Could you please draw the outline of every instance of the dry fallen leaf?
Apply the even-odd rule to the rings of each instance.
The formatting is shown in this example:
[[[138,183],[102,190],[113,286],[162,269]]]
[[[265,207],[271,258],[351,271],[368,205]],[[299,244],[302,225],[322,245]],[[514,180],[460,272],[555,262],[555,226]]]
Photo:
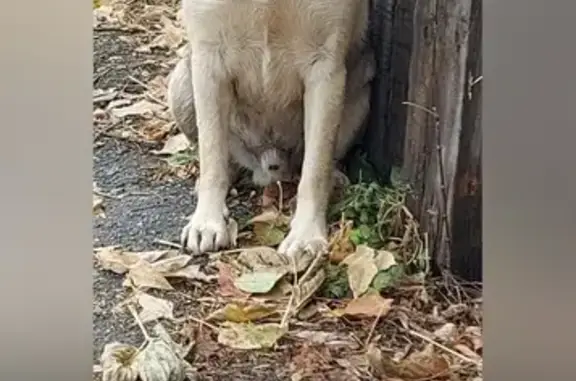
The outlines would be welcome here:
[[[147,83],[148,90],[148,94],[149,94],[155,98],[162,100],[166,97],[168,85],[168,78],[162,75],[158,75]]]
[[[365,245],[359,245],[354,253],[346,257],[341,263],[347,266],[347,271],[350,288],[356,298],[363,294],[367,291],[378,272],[383,271],[397,264],[393,254],[387,251],[381,250],[377,251]]]
[[[142,261],[128,271],[124,285],[134,287],[138,289],[152,288],[166,290],[172,290],[173,288],[163,275],[156,270],[150,263]]]
[[[287,332],[287,327],[272,323],[258,325],[250,324],[242,324],[229,322],[225,322],[220,328],[218,338],[218,342],[231,348],[247,350],[254,349],[269,348],[273,347],[280,338]]]
[[[353,221],[342,221],[338,229],[332,236],[330,239],[329,248],[329,259],[331,263],[337,264],[343,261],[349,255],[354,252],[354,246],[350,239],[350,234],[352,230],[353,226]]]
[[[386,316],[390,310],[394,299],[385,299],[378,293],[369,293],[357,298],[353,299],[349,301],[344,309],[332,311],[337,315],[343,315],[363,317],[369,317]]]
[[[467,343],[470,348],[476,352],[482,351],[483,347],[483,343],[482,332],[481,327],[475,326],[470,326],[465,329],[464,334],[460,340],[461,341]]]
[[[243,323],[256,321],[273,315],[277,313],[276,309],[272,306],[261,304],[244,304],[230,303],[221,309],[216,311],[210,315],[209,319],[225,320],[237,323]]]
[[[179,134],[172,136],[166,140],[165,144],[161,150],[152,150],[151,153],[158,155],[173,155],[180,152],[184,151],[190,147],[190,143],[187,137],[183,133],[179,133]]]
[[[267,246],[260,246],[256,247],[251,247],[243,249],[242,251],[236,259],[235,262],[239,267],[248,271],[261,270],[272,268],[276,268],[280,269],[286,267],[288,264],[287,258],[281,255],[274,249]]]
[[[92,212],[94,216],[101,217],[105,217],[104,209],[103,204],[103,198],[95,194],[93,196],[93,205]]]
[[[151,337],[147,335],[145,343],[138,349],[132,346],[119,343],[114,343],[106,345],[101,357],[102,381],[182,381],[189,377],[193,376],[194,371],[191,365],[184,358],[192,347],[184,348],[174,342],[164,328],[159,324],[154,327],[155,336]]]
[[[137,363],[139,376],[142,381],[184,381],[186,378],[186,368],[183,361],[173,349],[172,346],[161,338],[153,338],[139,354]]]
[[[145,293],[140,293],[137,297],[138,302],[142,308],[139,316],[143,323],[144,323],[162,318],[171,320],[175,318],[173,314],[174,305],[172,302],[159,298],[150,295]]]
[[[326,345],[334,346],[338,346],[342,345],[348,347],[348,349],[355,349],[358,345],[355,341],[344,335],[337,332],[315,331],[311,331],[306,330],[302,331],[297,331],[289,335],[305,340],[310,343]]]
[[[378,379],[387,379],[386,376],[387,376],[382,351],[378,348],[372,343],[368,345],[366,352],[366,359],[368,360],[368,364],[372,374]]]
[[[233,268],[229,264],[222,262],[218,262],[217,265],[219,271],[218,278],[219,291],[222,296],[227,297],[237,297],[241,298],[249,296],[249,294],[243,292],[238,289],[234,284],[235,275]]]
[[[252,294],[264,294],[270,292],[276,284],[288,271],[271,269],[269,270],[261,270],[249,273],[246,273],[235,279],[234,284],[241,291]]]
[[[98,249],[95,255],[97,260],[104,270],[112,271],[118,274],[123,274],[127,272],[130,268],[140,261],[141,259],[131,253],[122,252],[122,250],[112,246]]]
[[[451,342],[455,337],[457,333],[457,328],[455,324],[451,323],[447,323],[433,332],[433,336],[439,340],[443,342]]]
[[[191,258],[190,256],[180,254],[175,250],[164,250],[148,251],[139,253],[129,252],[113,247],[107,247],[96,250],[96,257],[103,269],[112,271],[121,274],[127,273],[126,285],[138,288],[154,288],[171,290],[172,286],[168,282],[166,278],[172,278],[177,277],[210,282],[213,278],[208,276],[200,271],[199,266],[195,265],[187,265]]]
[[[289,218],[278,211],[274,208],[270,208],[259,215],[251,219],[249,222],[253,227],[254,237],[254,244],[265,246],[275,246],[281,243],[285,237],[289,228]]]
[[[371,251],[357,249],[355,253],[345,258],[342,262],[343,264],[347,265],[347,274],[350,288],[355,298],[359,297],[367,291],[374,278],[378,272],[378,268],[374,262],[374,258]]]
[[[164,107],[155,103],[150,102],[146,100],[142,100],[136,103],[125,107],[113,108],[110,111],[113,116],[119,119],[124,118],[128,116],[138,116],[149,117],[163,110]]]
[[[389,361],[387,368],[389,374],[392,369],[397,377],[407,380],[417,380],[442,376],[448,374],[450,371],[450,364],[445,358],[436,352],[434,346],[430,344],[425,347],[422,351],[413,353],[399,363],[395,364]]]
[[[100,360],[102,372],[102,381],[136,381],[138,377],[138,371],[135,359],[138,352],[138,349],[130,345],[129,345],[116,342],[105,345]]]

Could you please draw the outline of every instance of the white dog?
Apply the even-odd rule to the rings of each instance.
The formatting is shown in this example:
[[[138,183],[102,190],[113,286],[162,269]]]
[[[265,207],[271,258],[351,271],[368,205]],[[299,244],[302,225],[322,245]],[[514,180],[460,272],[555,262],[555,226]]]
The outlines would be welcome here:
[[[171,75],[169,86],[169,103],[177,124],[190,140],[198,143],[200,171],[197,187],[197,206],[182,234],[183,244],[195,254],[229,247],[230,239],[226,226],[228,211],[225,200],[232,177],[232,168],[239,165],[252,170],[254,181],[261,185],[291,177],[296,173],[300,174],[295,212],[289,233],[279,247],[280,253],[293,256],[305,249],[317,252],[324,249],[327,242],[326,214],[335,162],[343,158],[361,129],[369,109],[370,83],[374,74],[373,55],[366,41],[369,8],[367,0],[183,0],[183,19],[189,39],[189,52],[177,65]]]

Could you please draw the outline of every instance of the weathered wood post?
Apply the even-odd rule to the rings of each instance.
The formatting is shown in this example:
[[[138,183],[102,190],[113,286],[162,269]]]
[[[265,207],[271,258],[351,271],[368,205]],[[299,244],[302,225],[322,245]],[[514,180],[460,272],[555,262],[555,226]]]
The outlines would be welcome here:
[[[410,206],[429,237],[430,249],[440,270],[448,269],[465,278],[477,280],[481,279],[481,126],[480,122],[481,88],[481,0],[415,0],[414,12],[413,39],[408,92],[406,102],[407,112],[403,159],[403,174],[413,188]]]

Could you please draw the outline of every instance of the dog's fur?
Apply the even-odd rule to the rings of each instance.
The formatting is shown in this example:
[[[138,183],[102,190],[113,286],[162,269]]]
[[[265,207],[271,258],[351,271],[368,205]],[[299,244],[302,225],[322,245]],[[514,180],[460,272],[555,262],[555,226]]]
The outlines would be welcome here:
[[[296,209],[289,234],[279,248],[280,253],[294,256],[306,248],[316,251],[322,250],[326,243],[326,211],[335,161],[342,159],[363,125],[369,108],[370,82],[374,74],[374,63],[372,53],[366,42],[368,18],[368,0],[183,0],[183,19],[189,39],[189,50],[171,74],[168,93],[169,103],[177,125],[199,148],[200,175],[197,184],[198,204],[182,234],[184,245],[196,254],[230,246],[226,223],[228,212],[225,202],[234,164],[253,170],[253,180],[260,185],[291,178],[300,172]]]

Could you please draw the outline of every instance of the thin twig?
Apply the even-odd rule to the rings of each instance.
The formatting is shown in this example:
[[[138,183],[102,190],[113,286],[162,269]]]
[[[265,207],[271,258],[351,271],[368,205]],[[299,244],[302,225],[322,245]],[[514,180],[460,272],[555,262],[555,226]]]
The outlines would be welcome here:
[[[141,331],[145,338],[146,342],[151,340],[151,337],[147,331],[143,323],[139,317],[138,314],[133,306],[129,304],[127,307],[130,312],[137,323]]]
[[[439,115],[434,107],[434,111],[436,115],[434,118],[434,124],[436,139],[436,144],[438,163],[438,167],[440,178],[440,185],[443,205],[442,208],[441,218],[444,226],[445,231],[446,243],[449,244],[451,243],[451,236],[450,223],[448,219],[448,201],[447,186],[445,170],[444,165],[444,161],[441,138],[440,133],[440,119]],[[446,264],[448,269],[450,265],[448,261]],[[442,236],[441,229],[439,236]],[[445,259],[449,261],[449,257]]]
[[[106,198],[117,199],[121,199],[121,196],[117,196],[107,193],[97,190],[93,190],[93,193],[99,196]]]
[[[421,339],[447,352],[459,358],[464,361],[475,364],[476,365],[481,365],[481,362],[472,359],[467,357],[462,354],[459,353],[454,350],[447,347],[429,338],[424,335],[417,332],[413,330],[407,330],[408,333]]]
[[[126,77],[128,78],[128,79],[143,87],[147,90],[150,91],[150,89],[148,85],[134,77],[130,75]],[[164,107],[169,107],[166,103],[159,99],[148,93],[149,94],[144,94],[148,97],[155,102],[159,104]]]
[[[364,347],[368,347],[369,344],[378,323],[381,318],[382,314],[384,310],[387,306],[386,305],[382,305],[379,310],[378,314],[374,320],[374,321],[371,326],[369,333],[365,341],[364,346]]]
[[[182,247],[182,245],[172,242],[160,239],[155,239],[154,242],[155,243],[166,246],[171,247],[177,249],[181,249]]]

